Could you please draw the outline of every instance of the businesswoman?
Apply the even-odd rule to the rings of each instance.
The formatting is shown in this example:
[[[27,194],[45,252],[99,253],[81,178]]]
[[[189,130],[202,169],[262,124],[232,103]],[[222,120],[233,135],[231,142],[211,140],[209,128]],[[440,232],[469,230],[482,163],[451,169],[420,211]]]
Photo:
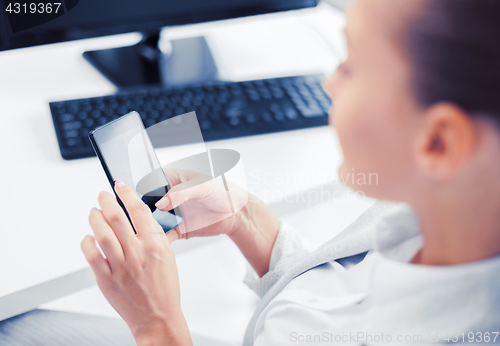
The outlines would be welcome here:
[[[177,238],[225,234],[233,240],[256,271],[247,275],[246,283],[264,298],[251,322],[244,341],[245,345],[280,345],[325,342],[362,344],[445,340],[491,342],[500,330],[500,49],[500,0],[357,0],[349,11],[346,30],[348,57],[323,84],[335,103],[331,111],[331,125],[337,133],[345,156],[339,172],[377,172],[380,184],[361,187],[366,194],[377,199],[402,203],[378,216],[383,208],[377,204],[340,235],[312,254],[303,247],[292,228],[283,223],[261,202],[252,196],[241,210],[219,222],[199,229],[179,228],[165,236],[145,205],[121,182],[116,182],[116,191],[128,210],[138,234],[134,235],[128,220],[113,196],[107,193],[99,194],[100,209],[91,210],[90,222],[96,238],[89,236],[82,241],[82,249],[96,276],[97,282],[104,295],[127,323],[139,345],[190,345],[190,334],[180,306],[178,278],[174,254],[169,244]],[[163,210],[188,204],[215,213],[224,213],[218,202],[222,197],[204,184],[186,189],[181,188],[201,176],[183,171],[165,171],[174,188],[156,205]],[[335,259],[355,254],[370,249],[365,259],[350,269],[343,268]],[[96,248],[95,239],[106,255],[105,259]]]
[[[177,269],[170,243],[178,238],[226,234],[235,242],[254,269],[244,281],[263,298],[245,334],[244,345],[275,345],[333,343],[344,344],[400,344],[414,342],[423,344],[441,341],[500,343],[500,319],[500,13],[500,0],[356,0],[349,12],[346,29],[348,57],[323,84],[335,103],[331,111],[331,125],[337,134],[345,157],[339,173],[357,172],[378,173],[378,185],[349,186],[379,200],[401,202],[389,209],[379,202],[341,234],[311,254],[303,245],[293,229],[279,220],[264,204],[253,196],[234,214],[228,213],[220,202],[225,196],[210,188],[210,182],[195,184],[202,176],[186,171],[165,171],[174,188],[157,204],[160,209],[168,210],[179,205],[191,208],[191,212],[225,215],[222,221],[199,228],[187,222],[165,236],[148,209],[129,187],[117,180],[115,190],[129,211],[137,236],[115,198],[110,193],[100,193],[98,200],[101,209],[92,209],[89,218],[95,237],[87,236],[82,242],[82,248],[103,294],[126,322],[139,345],[191,345],[190,333],[181,309]],[[366,251],[371,250],[360,263],[347,269],[334,260]],[[102,256],[96,245],[96,240],[106,256]]]

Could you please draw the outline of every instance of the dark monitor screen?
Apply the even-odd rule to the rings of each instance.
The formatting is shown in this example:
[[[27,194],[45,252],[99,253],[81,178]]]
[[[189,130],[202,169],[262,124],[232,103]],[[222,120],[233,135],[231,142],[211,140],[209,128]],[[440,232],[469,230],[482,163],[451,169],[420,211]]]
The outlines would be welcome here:
[[[34,2],[24,2],[20,0],[0,0],[2,8],[0,15],[0,51],[25,47],[128,32],[140,31],[145,33],[152,32],[164,26],[188,24],[246,16],[316,6],[319,0],[146,0],[28,0]]]

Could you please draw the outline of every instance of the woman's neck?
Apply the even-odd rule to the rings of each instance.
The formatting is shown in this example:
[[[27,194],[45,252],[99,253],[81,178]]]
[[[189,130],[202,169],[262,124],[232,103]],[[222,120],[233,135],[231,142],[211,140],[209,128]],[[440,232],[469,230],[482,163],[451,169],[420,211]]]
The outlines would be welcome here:
[[[467,192],[462,189],[453,193],[439,194],[444,191],[438,191],[434,194],[432,199],[414,206],[423,236],[424,242],[423,246],[413,259],[413,263],[425,265],[453,265],[479,261],[500,255],[500,187],[492,189],[488,186],[481,187],[479,182],[471,191]],[[439,198],[444,195],[448,196],[445,198]]]

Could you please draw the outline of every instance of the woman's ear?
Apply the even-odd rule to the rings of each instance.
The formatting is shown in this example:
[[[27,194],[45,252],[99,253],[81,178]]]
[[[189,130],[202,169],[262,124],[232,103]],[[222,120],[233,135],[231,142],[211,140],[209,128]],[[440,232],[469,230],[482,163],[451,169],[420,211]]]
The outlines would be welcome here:
[[[440,103],[429,108],[421,115],[424,117],[422,130],[418,134],[416,144],[416,154],[417,166],[423,175],[435,180],[443,180],[448,179],[454,175],[463,165],[471,155],[474,149],[477,138],[476,130],[474,121],[463,111],[454,105],[447,103]]]

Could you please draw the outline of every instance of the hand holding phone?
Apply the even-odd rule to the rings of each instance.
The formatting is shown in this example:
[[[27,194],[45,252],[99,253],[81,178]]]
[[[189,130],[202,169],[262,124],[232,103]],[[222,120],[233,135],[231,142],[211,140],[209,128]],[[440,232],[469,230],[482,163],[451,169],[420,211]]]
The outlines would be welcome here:
[[[165,342],[169,345],[191,345],[190,334],[180,306],[180,287],[174,252],[169,244],[169,235],[165,236],[161,227],[151,216],[148,208],[141,201],[130,187],[117,181],[115,191],[125,207],[130,211],[128,220],[114,197],[110,193],[102,192],[98,198],[101,209],[93,208],[89,216],[89,221],[95,236],[86,235],[81,244],[82,250],[95,275],[97,285],[110,304],[127,323],[138,345]],[[134,235],[130,219],[133,223],[138,236]],[[96,244],[96,240],[102,251],[102,255]]]
[[[120,180],[132,188],[136,193],[149,207],[155,219],[162,227],[166,233],[179,225],[182,221],[182,215],[179,209],[175,208],[169,211],[162,211],[155,208],[155,203],[167,193],[170,187],[141,119],[137,112],[132,112],[91,131],[89,135],[90,141],[102,165],[106,175],[120,204],[129,218],[128,212],[114,190],[115,181]]]

